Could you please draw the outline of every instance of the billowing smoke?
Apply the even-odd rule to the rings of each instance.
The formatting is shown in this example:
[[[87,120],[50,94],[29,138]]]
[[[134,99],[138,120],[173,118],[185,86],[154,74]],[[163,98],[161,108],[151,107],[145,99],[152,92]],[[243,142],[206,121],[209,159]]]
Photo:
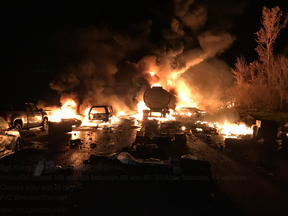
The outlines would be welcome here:
[[[120,106],[124,111],[129,105],[131,92],[133,87],[132,78],[138,74],[139,66],[132,62],[125,60],[127,56],[145,45],[145,37],[149,36],[150,21],[143,24],[142,34],[147,29],[147,35],[142,35],[138,38],[129,38],[118,34],[112,35],[110,31],[106,28],[100,30],[94,27],[86,29],[67,32],[57,35],[57,41],[64,42],[68,37],[67,46],[60,44],[63,49],[61,55],[64,58],[59,61],[70,62],[59,69],[64,71],[53,81],[50,84],[51,88],[57,91],[61,95],[73,92],[77,93],[78,99],[82,105],[80,108],[80,113],[88,106],[100,104],[111,104],[116,106]]]
[[[241,12],[244,4],[230,4],[226,0],[218,1],[207,1],[200,2],[193,0],[171,0],[169,1],[139,1],[148,13],[139,17],[131,17],[127,23],[123,23],[123,28],[111,21],[102,23],[85,28],[59,32],[54,39],[57,49],[59,65],[58,69],[59,73],[50,84],[51,88],[57,91],[63,100],[71,94],[80,104],[79,110],[81,114],[88,107],[92,105],[111,104],[119,111],[126,111],[134,108],[138,101],[142,100],[143,94],[154,83],[159,83],[180,101],[180,96],[182,90],[186,92],[188,97],[201,109],[212,110],[221,105],[225,96],[225,90],[232,82],[230,70],[227,64],[217,57],[228,49],[236,38],[228,32],[231,25],[231,16]],[[230,14],[226,11],[234,11],[234,14]],[[178,88],[181,83],[182,88]]]

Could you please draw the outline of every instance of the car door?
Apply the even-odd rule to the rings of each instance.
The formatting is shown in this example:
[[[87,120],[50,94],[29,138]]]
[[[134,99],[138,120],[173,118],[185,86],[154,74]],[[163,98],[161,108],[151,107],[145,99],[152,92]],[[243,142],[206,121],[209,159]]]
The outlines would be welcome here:
[[[5,155],[11,153],[12,153],[13,148],[12,148],[15,144],[17,137],[14,136],[9,133],[9,126],[7,122],[1,117],[0,118],[0,158]]]
[[[113,110],[112,106],[107,106],[108,112],[108,116],[111,117],[113,116]]]
[[[34,119],[34,115],[32,111],[29,103],[26,103],[25,106],[26,111],[27,115],[27,119],[28,125],[27,127],[29,128],[34,127],[35,124]]]
[[[37,105],[31,104],[30,105],[31,109],[34,116],[33,127],[36,127],[41,125],[42,123],[42,112],[38,110],[39,109],[35,106]]]
[[[102,106],[94,106],[90,109],[89,114],[89,120],[95,121],[99,121],[106,120],[107,118],[107,112],[106,107]]]

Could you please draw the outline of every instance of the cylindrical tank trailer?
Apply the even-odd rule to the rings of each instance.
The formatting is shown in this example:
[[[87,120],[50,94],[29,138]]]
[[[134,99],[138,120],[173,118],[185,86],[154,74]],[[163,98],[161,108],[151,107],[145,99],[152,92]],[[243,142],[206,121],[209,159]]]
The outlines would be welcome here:
[[[153,117],[153,113],[160,113],[160,117],[164,117],[165,118],[167,113],[169,113],[167,104],[168,105],[170,103],[171,97],[170,93],[169,93],[161,87],[151,87],[153,88],[149,89],[144,93],[143,98],[144,101],[147,107],[151,109],[149,110],[143,110],[143,120],[147,120],[149,116],[150,117]]]

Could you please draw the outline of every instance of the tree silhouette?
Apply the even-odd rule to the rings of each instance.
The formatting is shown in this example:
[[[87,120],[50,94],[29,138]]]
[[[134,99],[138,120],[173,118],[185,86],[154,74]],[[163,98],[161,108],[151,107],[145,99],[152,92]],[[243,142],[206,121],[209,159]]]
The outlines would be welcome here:
[[[274,45],[277,38],[280,33],[281,29],[285,28],[288,21],[288,14],[284,15],[278,6],[271,9],[264,7],[262,11],[262,17],[261,21],[262,25],[259,32],[255,33],[257,37],[255,41],[259,44],[255,50],[258,54],[258,60],[248,64],[244,58],[244,57],[237,58],[236,62],[232,70],[235,79],[235,83],[231,89],[232,96],[238,106],[239,107],[273,109],[283,109],[288,103],[288,87],[286,87],[288,82],[288,59],[284,52],[277,54],[274,53]]]
[[[262,72],[266,74],[267,75],[267,79],[268,87],[271,87],[272,82],[271,81],[272,77],[272,73],[270,72],[274,69],[271,68],[273,64],[274,58],[274,47],[275,41],[279,34],[281,29],[285,28],[288,21],[288,18],[287,13],[284,17],[282,12],[278,6],[275,7],[271,9],[270,9],[266,7],[263,8],[262,13],[262,17],[261,22],[263,26],[261,27],[259,32],[255,33],[257,37],[256,41],[258,44],[257,48],[255,49],[258,54],[259,58],[259,60],[261,63],[262,68]]]

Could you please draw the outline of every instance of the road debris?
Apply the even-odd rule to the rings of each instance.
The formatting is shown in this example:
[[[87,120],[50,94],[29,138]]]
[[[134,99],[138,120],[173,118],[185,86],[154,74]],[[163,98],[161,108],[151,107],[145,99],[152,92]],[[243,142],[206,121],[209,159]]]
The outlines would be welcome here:
[[[90,148],[94,148],[98,145],[95,143],[91,143],[90,146]]]
[[[74,140],[70,140],[70,146],[74,146],[82,144],[81,143],[81,139],[76,139]]]
[[[45,160],[44,158],[43,160],[39,161],[36,167],[34,174],[34,176],[38,176],[37,177],[41,176],[42,172],[44,168],[44,164]]]
[[[184,154],[186,155],[182,155],[181,158],[185,159],[198,160],[198,158],[197,157],[190,154]]]
[[[75,168],[73,166],[69,166],[65,164],[62,166],[62,170],[73,170]]]

